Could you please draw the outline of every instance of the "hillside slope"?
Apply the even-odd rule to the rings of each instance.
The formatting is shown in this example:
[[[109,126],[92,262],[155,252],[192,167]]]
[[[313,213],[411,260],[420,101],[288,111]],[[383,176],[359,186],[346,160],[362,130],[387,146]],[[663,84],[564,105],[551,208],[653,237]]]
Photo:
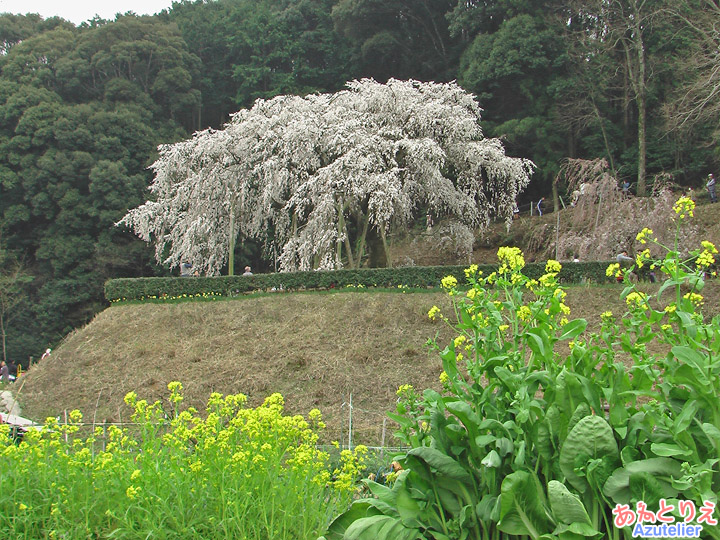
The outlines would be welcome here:
[[[25,414],[36,419],[63,414],[65,410],[79,408],[89,422],[129,420],[129,412],[121,400],[131,389],[147,400],[167,398],[167,383],[177,379],[185,385],[186,404],[201,408],[211,392],[248,394],[251,404],[257,404],[273,391],[283,393],[289,412],[305,414],[314,406],[321,409],[329,426],[325,440],[346,439],[350,397],[352,393],[354,441],[380,444],[385,413],[394,409],[397,386],[409,383],[420,389],[439,386],[440,360],[424,343],[440,331],[440,342],[447,342],[452,334],[442,323],[429,321],[427,311],[434,304],[447,309],[448,301],[443,293],[337,292],[333,293],[287,293],[212,302],[186,302],[175,304],[141,304],[112,306],[96,316],[90,324],[70,335],[49,360],[34,366],[24,377],[19,396]],[[574,317],[585,317],[595,326],[603,310],[624,313],[624,304],[619,298],[622,286],[569,287],[568,301]],[[720,313],[720,285],[714,281],[705,288],[706,313]],[[387,423],[387,443],[394,427]]]

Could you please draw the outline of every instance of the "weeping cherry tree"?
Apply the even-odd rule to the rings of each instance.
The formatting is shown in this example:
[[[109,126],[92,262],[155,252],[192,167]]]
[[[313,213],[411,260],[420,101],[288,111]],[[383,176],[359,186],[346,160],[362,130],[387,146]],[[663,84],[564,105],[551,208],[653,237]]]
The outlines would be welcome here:
[[[527,186],[534,166],[530,161],[506,156],[500,141],[483,137],[480,125],[481,111],[474,97],[454,83],[443,84],[393,80],[384,85],[367,79],[348,83],[348,89],[331,95],[280,96],[270,100],[258,100],[251,109],[237,112],[223,130],[197,132],[191,140],[160,147],[160,156],[154,164],[153,199],[130,211],[119,223],[131,227],[144,241],[155,241],[157,260],[173,267],[185,261],[209,275],[218,274],[227,261],[232,274],[232,255],[237,237],[258,239],[269,254],[277,250],[282,271],[390,265],[387,236],[393,228],[405,227],[427,211],[454,224],[455,231],[474,232],[486,228],[494,217],[510,222],[517,195]]]

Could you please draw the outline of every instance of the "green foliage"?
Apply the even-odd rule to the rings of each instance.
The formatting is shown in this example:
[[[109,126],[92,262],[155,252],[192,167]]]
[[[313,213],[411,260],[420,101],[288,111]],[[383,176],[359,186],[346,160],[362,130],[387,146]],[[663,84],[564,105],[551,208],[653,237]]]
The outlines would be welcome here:
[[[443,276],[451,275],[458,279],[463,279],[465,266],[438,266],[434,267],[413,267],[368,269],[257,274],[252,276],[184,277],[126,278],[110,279],[105,283],[105,298],[109,301],[151,299],[166,297],[199,296],[207,295],[228,296],[254,291],[273,290],[327,289],[353,287],[410,287],[414,288],[439,287]],[[568,283],[592,282],[599,283],[610,280],[606,274],[607,262],[587,262],[567,264],[559,274],[559,280]],[[530,264],[525,268],[529,276],[540,277],[543,273],[544,264]],[[488,274],[498,270],[495,265],[479,265],[480,269]]]
[[[0,425],[0,452],[3,456],[3,466],[0,470],[0,532],[4,538],[52,538],[81,539],[90,537],[128,539],[151,537],[199,539],[222,538],[279,540],[314,537],[326,526],[334,510],[350,502],[366,448],[359,446],[352,452],[344,450],[336,467],[331,467],[328,454],[315,448],[319,432],[324,427],[319,410],[310,411],[308,418],[285,415],[282,395],[273,393],[259,408],[246,408],[246,396],[212,394],[202,414],[191,408],[181,411],[182,387],[179,382],[170,382],[164,402],[149,403],[131,392],[124,399],[132,409],[130,427],[99,425],[88,435],[79,410],[71,411],[69,424],[60,424],[51,417],[41,429],[28,431],[19,445],[12,439],[8,425]]]
[[[661,499],[716,502],[720,484],[720,360],[720,316],[707,321],[700,311],[703,272],[714,262],[715,246],[706,241],[688,260],[679,260],[677,242],[662,260],[649,260],[649,251],[639,255],[636,266],[652,265],[667,277],[653,301],[628,282],[622,294],[629,310],[618,319],[610,312],[603,313],[601,330],[589,334],[585,319],[570,320],[559,278],[562,265],[550,260],[537,280],[523,273],[527,267],[519,248],[500,248],[498,272],[485,275],[474,265],[464,271],[471,289],[462,291],[455,276],[444,277],[441,283],[453,300],[452,320],[433,306],[429,318],[440,318],[454,328],[458,336],[444,348],[431,340],[442,361],[443,394],[428,389],[420,395],[408,384],[398,389],[398,413],[390,416],[400,424],[399,437],[413,449],[397,458],[404,470],[389,491],[371,490],[376,497],[359,500],[330,526],[326,539],[387,539],[386,530],[401,531],[403,537],[496,539],[522,535],[534,539],[628,538],[631,530],[615,528],[612,516],[615,505],[645,502],[649,509],[657,508]],[[681,221],[692,215],[693,202],[682,197],[675,206],[678,235]],[[704,526],[704,538],[720,538],[717,527]],[[637,235],[640,242],[651,241],[652,230]],[[606,271],[612,277],[619,266],[613,263]],[[668,302],[665,289],[676,293]]]

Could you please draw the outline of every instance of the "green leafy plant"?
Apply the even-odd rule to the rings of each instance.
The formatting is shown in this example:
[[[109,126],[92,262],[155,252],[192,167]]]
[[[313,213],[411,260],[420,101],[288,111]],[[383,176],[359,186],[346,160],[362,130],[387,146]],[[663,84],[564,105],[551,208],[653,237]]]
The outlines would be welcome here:
[[[442,360],[443,394],[428,389],[420,394],[408,385],[400,387],[397,413],[390,416],[400,424],[399,437],[413,449],[397,458],[404,469],[391,489],[365,481],[374,497],[360,499],[330,525],[326,540],[348,539],[433,538],[437,540],[515,538],[578,540],[584,538],[631,538],[631,528],[617,528],[612,520],[615,506],[643,501],[651,508],[662,499],[715,503],[720,486],[720,417],[718,413],[720,389],[720,316],[707,321],[700,310],[703,275],[714,261],[715,246],[703,241],[703,248],[682,259],[676,246],[667,250],[664,260],[650,261],[648,251],[639,254],[636,266],[652,265],[667,277],[654,296],[627,281],[622,294],[629,309],[620,320],[609,311],[602,314],[599,330],[589,333],[587,320],[571,318],[558,277],[562,265],[548,260],[544,274],[535,279],[524,275],[524,257],[518,248],[500,248],[498,270],[484,277],[475,265],[464,270],[470,289],[462,292],[454,275],[441,281],[453,301],[454,314],[446,316],[434,305],[428,317],[451,324],[458,336],[445,348],[430,340]],[[678,229],[690,210],[688,200],[681,199],[676,205]],[[705,526],[704,537],[720,538],[719,527]],[[613,278],[620,268],[610,264],[606,275]],[[642,242],[650,232],[642,230],[637,239]],[[676,293],[667,301],[667,289]]]

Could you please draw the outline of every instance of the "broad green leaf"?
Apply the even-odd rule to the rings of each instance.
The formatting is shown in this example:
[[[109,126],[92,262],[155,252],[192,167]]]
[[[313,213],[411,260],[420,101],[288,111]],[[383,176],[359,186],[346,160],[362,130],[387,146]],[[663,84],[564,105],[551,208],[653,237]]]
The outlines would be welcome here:
[[[367,479],[362,481],[368,488],[373,495],[380,500],[390,505],[394,505],[395,501],[395,495],[394,491],[390,488],[386,486]]]
[[[352,523],[347,529],[343,538],[345,540],[419,540],[423,537],[418,529],[410,528],[405,527],[399,519],[394,517],[382,515],[360,518]]]
[[[686,346],[673,346],[670,352],[680,361],[690,365],[693,367],[702,371],[704,366],[707,362],[706,358],[696,350]]]
[[[677,490],[672,487],[672,480],[683,476],[682,468],[680,462],[666,457],[657,457],[629,463],[623,467],[616,469],[603,486],[603,493],[616,503],[625,504],[631,502],[630,475],[644,472],[653,476],[660,484],[667,499],[677,495]]]
[[[542,503],[543,496],[538,491],[539,484],[533,480],[532,475],[525,471],[517,471],[505,477],[501,485],[500,508],[500,519],[498,523],[498,529],[508,534],[521,535],[529,535],[534,538],[551,531],[552,527],[545,508]]]
[[[496,439],[496,447],[500,456],[503,457],[508,454],[513,452],[514,448],[514,445],[512,441],[506,437]]]
[[[591,525],[592,523],[589,516],[583,504],[578,496],[570,492],[564,484],[555,480],[551,480],[548,484],[548,498],[553,514],[557,521],[565,524],[582,523]]]
[[[403,525],[409,528],[417,528],[422,526],[423,516],[424,512],[417,500],[412,495],[408,489],[399,489],[396,494],[396,508]]]
[[[477,505],[475,510],[479,520],[487,522],[496,520],[498,497],[489,494],[485,494]]]
[[[675,433],[679,433],[684,431],[688,428],[695,417],[700,405],[699,401],[689,400],[685,404],[674,422],[673,427]]]
[[[412,420],[405,416],[390,412],[388,412],[388,417],[399,424],[402,428],[412,428],[413,424]]]
[[[481,462],[481,464],[487,467],[494,468],[500,467],[502,461],[500,457],[496,451],[492,449]]]
[[[638,501],[644,501],[650,508],[657,507],[661,498],[668,496],[672,497],[676,495],[676,490],[671,485],[665,490],[661,482],[648,472],[638,472],[630,475],[629,480],[629,484],[631,500]]]
[[[720,429],[716,426],[712,424],[707,423],[703,423],[701,427],[703,431],[707,436],[710,440],[715,448],[717,449],[717,445],[720,444]]]
[[[448,411],[456,416],[460,420],[467,430],[469,437],[475,441],[478,436],[478,427],[481,421],[479,417],[468,403],[464,401],[458,400],[445,403]]]
[[[451,457],[434,448],[426,447],[418,447],[410,450],[407,454],[418,458],[425,462],[433,469],[443,475],[460,480],[466,481],[470,479],[470,475],[466,469]]]
[[[353,503],[348,510],[342,513],[331,522],[325,536],[326,540],[342,540],[348,527],[361,518],[367,517],[370,506],[366,501],[361,500]]]
[[[477,446],[482,448],[495,441],[497,437],[491,434],[487,434],[485,435],[480,435],[475,438],[475,442]]]
[[[560,467],[568,482],[579,491],[584,492],[589,486],[587,479],[577,474],[576,470],[585,468],[590,460],[596,458],[605,458],[619,462],[619,453],[612,429],[605,419],[596,416],[585,416],[572,429],[563,443],[560,453]]]
[[[551,346],[547,338],[547,334],[542,330],[538,328],[533,328],[528,330],[525,335],[529,338],[527,341],[528,346],[534,353],[542,358],[545,358],[548,350],[551,350]]]
[[[688,449],[684,449],[679,446],[675,444],[667,443],[651,443],[651,450],[656,456],[661,457],[670,457],[677,456],[688,457],[693,454],[692,450]]]
[[[583,402],[577,406],[570,419],[567,428],[569,434],[581,419],[591,415],[591,411],[590,407],[587,403]]]
[[[585,319],[576,319],[569,322],[561,328],[561,336],[557,339],[562,340],[574,339],[583,332],[584,332],[587,327],[588,323]]]

